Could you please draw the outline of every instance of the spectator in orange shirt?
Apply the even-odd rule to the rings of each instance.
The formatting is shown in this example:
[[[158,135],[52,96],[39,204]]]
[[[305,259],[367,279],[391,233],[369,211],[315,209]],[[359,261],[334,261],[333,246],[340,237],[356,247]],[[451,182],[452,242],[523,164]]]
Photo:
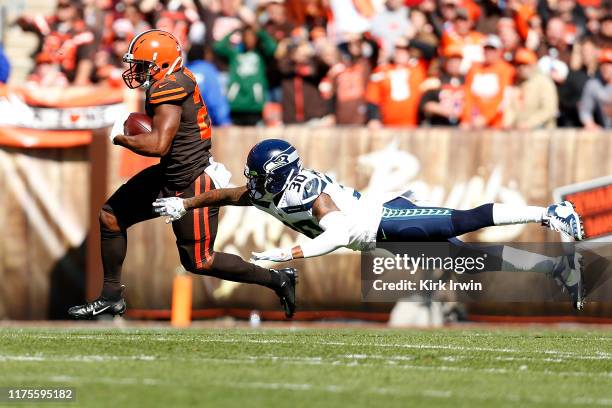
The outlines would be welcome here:
[[[483,58],[483,45],[486,39],[485,35],[473,29],[474,23],[469,12],[466,8],[457,8],[455,14],[456,16],[451,27],[445,31],[442,35],[440,47],[440,54],[444,55],[448,54],[450,48],[454,49],[458,48],[461,49],[463,59],[461,67],[462,72],[466,73],[474,62],[482,62]]]
[[[389,126],[408,126],[413,127],[418,124],[418,108],[421,96],[420,86],[426,77],[425,63],[421,60],[414,58],[411,54],[409,40],[402,38],[396,42],[392,63],[382,65],[375,69],[370,78],[367,89],[366,98],[368,105],[368,126],[376,128],[382,125]]]
[[[501,42],[498,36],[489,35],[485,44],[485,61],[481,64],[475,64],[469,72],[466,78],[466,95],[465,106],[461,122],[461,127],[479,129],[487,127],[498,128],[502,126],[503,115],[502,110],[506,89],[513,83],[514,75],[514,68],[502,59]]]

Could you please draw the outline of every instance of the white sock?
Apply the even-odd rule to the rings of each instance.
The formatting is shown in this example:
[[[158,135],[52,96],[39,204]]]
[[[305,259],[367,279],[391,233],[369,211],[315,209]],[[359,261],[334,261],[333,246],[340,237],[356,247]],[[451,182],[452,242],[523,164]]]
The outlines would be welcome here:
[[[494,225],[507,225],[514,224],[537,223],[541,222],[546,211],[547,208],[535,206],[518,206],[507,204],[501,204],[495,203],[493,206],[493,219]]]

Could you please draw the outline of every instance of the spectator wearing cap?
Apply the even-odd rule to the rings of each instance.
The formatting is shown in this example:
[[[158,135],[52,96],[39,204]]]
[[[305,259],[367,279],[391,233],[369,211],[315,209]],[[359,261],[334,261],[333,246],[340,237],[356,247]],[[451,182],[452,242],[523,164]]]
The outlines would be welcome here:
[[[461,126],[470,129],[480,129],[485,127],[498,128],[502,127],[503,111],[503,103],[507,88],[512,85],[514,77],[514,68],[502,59],[501,42],[498,36],[489,35],[485,44],[484,63],[473,65],[466,77],[466,95],[465,106],[461,121]]]
[[[408,12],[408,8],[404,6],[403,0],[386,0],[385,7],[382,11],[375,15],[372,21],[372,28],[371,33],[381,41],[381,46],[383,53],[389,57],[393,56],[395,42],[403,36],[411,28],[411,24]]]
[[[251,27],[246,28],[230,33],[220,41],[216,42],[213,47],[216,54],[227,60],[229,64],[229,77],[227,91],[227,98],[230,105],[232,121],[235,125],[251,126],[260,122],[262,118],[262,112],[267,99],[268,82],[266,76],[267,61],[272,60],[277,45],[273,38],[264,30]],[[241,43],[236,46],[232,44],[231,37],[237,33],[241,36]]]
[[[556,87],[551,79],[540,71],[537,65],[537,55],[532,51],[521,47],[516,53],[514,59],[517,74],[516,78],[517,82],[516,86],[509,89],[507,106],[504,110],[504,128],[513,129],[531,129],[552,128],[556,127],[556,118],[558,114],[558,99]]]
[[[473,63],[483,61],[483,45],[486,39],[485,35],[473,29],[474,23],[470,14],[466,8],[460,7],[455,10],[455,16],[452,24],[442,35],[440,46],[440,54],[444,55],[448,53],[448,48],[457,48],[461,49],[462,55],[462,63],[461,68],[463,73],[467,72]]]
[[[345,34],[345,41],[339,45],[341,57],[340,61],[331,67],[319,85],[319,90],[326,101],[327,109],[326,122],[347,125],[362,125],[366,123],[366,102],[365,97],[368,80],[377,59],[377,45],[372,41],[364,39],[362,35],[356,34]]]
[[[427,81],[429,85],[422,97],[419,106],[419,123],[431,126],[455,126],[459,123],[464,107],[465,94],[464,77],[461,73],[460,66],[462,58],[461,50],[449,48],[446,55],[443,56],[444,61],[440,78],[431,78]]]
[[[593,130],[604,128],[608,129],[612,127],[612,48],[608,48],[600,51],[600,75],[587,81],[578,105],[580,118],[586,129]]]
[[[62,77],[67,81],[76,85],[84,85],[89,84],[93,68],[92,57],[95,49],[94,34],[86,25],[83,19],[83,11],[78,0],[58,0],[55,14],[47,19],[41,15],[33,18],[22,17],[17,20],[17,24],[25,31],[31,31],[38,35],[40,42],[40,47],[36,57],[36,65],[31,80],[42,83],[52,83]]]
[[[403,37],[396,41],[392,62],[379,66],[373,71],[368,84],[366,96],[368,109],[368,123],[369,127],[392,126],[402,126],[413,127],[418,124],[418,107],[421,96],[421,85],[426,77],[426,66],[423,60],[415,58],[411,55],[410,44],[408,40]]]

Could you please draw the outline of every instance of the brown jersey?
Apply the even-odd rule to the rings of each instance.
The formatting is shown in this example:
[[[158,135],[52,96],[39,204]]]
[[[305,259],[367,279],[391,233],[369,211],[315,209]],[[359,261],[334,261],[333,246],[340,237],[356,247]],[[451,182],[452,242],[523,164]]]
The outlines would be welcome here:
[[[153,117],[155,109],[159,105],[167,103],[183,107],[180,124],[168,153],[161,158],[161,164],[167,184],[177,190],[185,187],[192,183],[203,171],[209,162],[211,143],[211,122],[204,102],[193,74],[186,67],[154,83],[146,92],[145,110],[148,116]]]

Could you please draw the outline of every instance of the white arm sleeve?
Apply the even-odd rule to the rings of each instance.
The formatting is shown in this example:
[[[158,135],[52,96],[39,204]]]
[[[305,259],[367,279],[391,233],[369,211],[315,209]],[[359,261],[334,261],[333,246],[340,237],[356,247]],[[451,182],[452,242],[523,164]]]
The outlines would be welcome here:
[[[348,245],[350,241],[350,234],[349,221],[345,215],[339,211],[332,211],[320,219],[319,224],[324,230],[324,232],[311,241],[305,243],[300,245],[304,258],[313,257],[323,255],[333,251],[341,247]]]

